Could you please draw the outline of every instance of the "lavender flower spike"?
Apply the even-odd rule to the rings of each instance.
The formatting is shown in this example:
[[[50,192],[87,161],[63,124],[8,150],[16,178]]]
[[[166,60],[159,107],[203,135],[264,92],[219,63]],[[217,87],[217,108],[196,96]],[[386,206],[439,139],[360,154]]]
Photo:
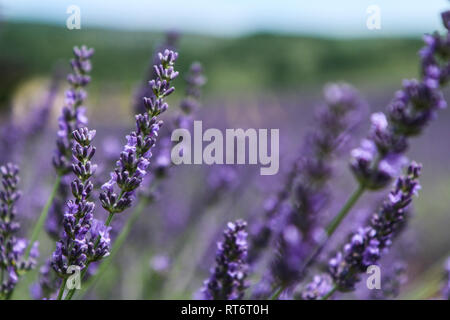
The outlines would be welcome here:
[[[131,205],[136,189],[140,186],[147,171],[150,159],[152,155],[151,149],[155,144],[162,122],[157,120],[157,116],[165,111],[168,107],[165,98],[175,90],[169,83],[179,75],[174,69],[174,64],[177,58],[178,54],[172,51],[167,50],[163,53],[159,53],[160,64],[153,67],[156,75],[156,79],[150,81],[149,84],[153,93],[151,97],[144,98],[144,102],[147,112],[136,116],[136,130],[127,136],[127,142],[117,162],[115,170],[111,174],[111,179],[102,186],[103,191],[100,196],[101,204],[111,215],[122,212]],[[117,195],[114,190],[116,185],[120,191]]]
[[[247,254],[247,234],[246,230],[247,222],[238,219],[236,222],[229,222],[224,232],[224,241],[218,243],[218,248],[216,256],[216,265],[211,274],[211,277],[205,281],[202,291],[204,298],[208,300],[235,300],[243,298],[244,292],[247,287],[246,279],[248,266],[246,262]]]
[[[53,254],[51,265],[60,278],[66,279],[69,276],[68,271],[69,266],[78,266],[81,270],[85,268],[87,263],[98,260],[109,254],[108,250],[110,241],[108,233],[109,229],[100,230],[97,222],[93,219],[94,203],[89,200],[93,189],[93,184],[90,180],[96,169],[96,165],[92,164],[91,160],[95,153],[96,148],[90,145],[95,135],[95,131],[90,131],[86,128],[82,128],[73,132],[74,145],[73,150],[73,158],[72,171],[77,175],[71,185],[72,192],[74,199],[67,202],[67,208],[64,216],[63,223],[64,230],[61,238],[56,245],[56,249]],[[96,243],[99,235],[101,235],[98,246]]]
[[[406,175],[398,178],[394,184],[393,188],[384,202],[380,210],[372,215],[370,221],[366,227],[361,228],[350,236],[350,241],[343,246],[342,250],[337,253],[335,257],[329,260],[329,272],[335,284],[334,288],[329,293],[315,298],[321,298],[326,297],[335,290],[344,291],[353,291],[356,283],[360,281],[360,274],[365,272],[369,266],[378,264],[382,254],[387,252],[392,244],[393,239],[399,234],[408,218],[408,208],[412,201],[413,196],[416,195],[420,187],[418,179],[422,167],[414,162],[408,167]]]
[[[1,299],[10,297],[22,273],[31,269],[36,265],[36,259],[38,255],[37,246],[37,242],[33,243],[29,257],[25,261],[24,255],[28,242],[26,239],[16,238],[15,233],[20,229],[20,224],[15,221],[16,215],[16,204],[22,193],[17,188],[19,181],[19,168],[13,164],[9,163],[0,167],[1,183],[3,188],[0,192],[0,273],[1,271],[0,296]]]
[[[58,120],[59,128],[57,140],[57,149],[53,158],[53,164],[59,174],[64,175],[71,171],[71,153],[73,145],[72,132],[87,125],[86,110],[82,105],[88,94],[84,89],[89,83],[91,79],[89,73],[92,68],[90,60],[94,52],[93,48],[89,49],[85,46],[80,47],[82,48],[74,47],[74,52],[75,58],[71,60],[72,73],[68,75],[67,80],[70,85],[70,89],[66,91],[65,104],[62,110],[62,114]]]

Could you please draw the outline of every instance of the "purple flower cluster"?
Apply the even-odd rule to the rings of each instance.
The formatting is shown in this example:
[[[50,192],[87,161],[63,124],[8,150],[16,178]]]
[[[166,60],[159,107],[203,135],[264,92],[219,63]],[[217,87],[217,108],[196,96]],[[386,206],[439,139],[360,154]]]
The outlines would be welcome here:
[[[92,68],[90,60],[95,50],[82,46],[81,48],[75,47],[73,51],[75,58],[71,60],[72,73],[68,75],[67,80],[70,85],[70,89],[66,91],[65,98],[65,104],[62,110],[62,114],[58,120],[59,129],[57,139],[57,149],[53,159],[53,164],[59,174],[64,175],[71,171],[71,154],[73,145],[72,132],[87,125],[86,108],[81,105],[87,97],[87,93],[84,89],[89,83],[91,79],[89,73]]]
[[[408,207],[420,188],[418,178],[420,174],[421,166],[413,162],[408,168],[406,175],[398,178],[388,196],[379,211],[372,215],[368,224],[366,227],[361,228],[350,237],[350,241],[344,245],[342,251],[338,252],[334,258],[330,259],[329,264],[329,271],[336,285],[338,290],[343,291],[354,290],[355,283],[359,282],[359,274],[365,272],[370,265],[376,265],[384,252],[387,252],[393,241],[403,227],[408,217]]]
[[[115,170],[111,174],[111,179],[102,186],[102,191],[100,198],[103,207],[111,214],[120,213],[130,206],[136,190],[141,184],[146,174],[150,159],[152,155],[151,149],[155,144],[158,133],[162,125],[162,121],[157,120],[157,116],[165,111],[169,107],[165,100],[175,89],[170,86],[170,82],[178,76],[178,72],[174,70],[174,64],[177,58],[178,54],[172,51],[167,50],[163,53],[159,53],[160,64],[154,66],[154,71],[156,75],[156,79],[151,80],[149,84],[152,89],[152,96],[143,98],[147,113],[136,115],[136,130],[127,136],[127,142],[117,162]],[[113,187],[117,186],[120,190],[120,194],[116,194]]]
[[[152,95],[152,88],[148,86],[148,82],[153,79],[157,76],[154,70],[154,65],[159,65],[159,53],[168,50],[175,51],[177,42],[179,37],[179,33],[172,31],[167,33],[165,38],[163,42],[157,46],[152,56],[148,66],[148,69],[145,76],[145,81],[143,81],[141,85],[136,92],[133,103],[133,109],[137,115],[146,111],[145,106],[143,103],[143,98],[147,97]]]
[[[104,226],[102,222],[93,219],[94,203],[89,200],[94,187],[90,179],[95,172],[96,166],[90,162],[96,150],[91,144],[95,135],[95,131],[90,131],[86,128],[82,128],[73,132],[74,145],[73,148],[73,159],[72,170],[76,176],[71,185],[72,193],[75,199],[67,201],[67,209],[64,216],[63,223],[64,230],[61,239],[57,242],[55,250],[52,257],[52,267],[60,277],[66,278],[69,266],[79,266],[80,270],[84,269],[87,263],[100,260],[103,257],[109,255],[109,246],[110,242],[109,233],[109,228]]]
[[[212,271],[209,279],[205,281],[202,291],[205,300],[234,300],[243,298],[247,284],[246,279],[248,267],[246,263],[247,253],[247,231],[246,233],[247,222],[238,219],[236,222],[229,222],[224,232],[224,241],[218,243],[218,249],[216,255],[216,265]]]
[[[21,226],[16,220],[16,205],[22,193],[18,190],[19,176],[19,168],[11,162],[6,165],[0,167],[1,183],[2,188],[0,191],[0,270],[1,274],[0,293],[0,298],[8,298],[12,293],[22,273],[31,269],[35,266],[38,254],[37,247],[38,243],[36,241],[33,245],[28,260],[24,257],[28,242],[26,239],[16,237],[15,235]]]
[[[302,152],[302,156],[296,164],[295,168],[297,172],[288,175],[288,185],[293,184],[293,204],[287,208],[280,205],[289,194],[288,189],[278,194],[277,200],[268,213],[272,213],[275,207],[278,212],[277,217],[284,211],[282,227],[277,233],[277,241],[279,252],[275,260],[271,265],[272,278],[281,283],[287,285],[299,277],[299,268],[309,249],[315,244],[315,240],[322,231],[316,224],[317,215],[326,205],[330,197],[329,191],[326,187],[333,170],[333,160],[345,141],[348,141],[350,131],[354,128],[358,121],[358,116],[364,107],[365,103],[354,88],[346,84],[334,84],[326,87],[324,93],[326,105],[317,112],[317,128],[307,136]],[[273,231],[270,230],[272,223],[265,227],[262,233],[265,237]],[[263,243],[260,239],[256,242]]]
[[[449,56],[450,48],[450,33],[448,31],[444,38],[437,34],[425,36],[425,47],[420,51],[422,70],[422,80],[404,80],[403,89],[397,92],[394,98],[388,106],[387,115],[380,113],[373,114],[371,119],[372,124],[368,139],[364,139],[360,147],[352,151],[351,168],[359,182],[367,189],[379,189],[385,187],[398,173],[404,161],[403,154],[408,147],[408,138],[420,134],[429,121],[435,118],[438,110],[447,106],[439,87],[446,85],[449,79],[448,75],[450,68]],[[448,11],[442,14],[444,26],[449,30],[450,15]]]

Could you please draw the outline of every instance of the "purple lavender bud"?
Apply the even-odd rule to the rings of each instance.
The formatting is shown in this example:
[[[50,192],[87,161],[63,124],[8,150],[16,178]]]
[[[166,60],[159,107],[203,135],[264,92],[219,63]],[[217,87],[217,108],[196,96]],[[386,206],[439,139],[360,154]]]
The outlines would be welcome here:
[[[304,300],[317,300],[324,296],[331,290],[333,286],[333,282],[331,278],[328,274],[318,275],[314,276],[312,281],[306,285],[306,286],[302,291],[298,298]]]
[[[58,120],[59,129],[57,139],[57,149],[53,158],[53,162],[54,166],[59,173],[63,175],[68,174],[71,170],[71,150],[73,146],[73,142],[72,133],[78,129],[87,125],[86,110],[82,105],[87,96],[86,92],[84,89],[91,80],[88,74],[91,70],[91,66],[90,59],[94,52],[94,49],[88,49],[85,45],[80,48],[75,47],[74,52],[75,58],[71,61],[72,73],[68,75],[67,79],[71,87],[66,93],[65,106],[63,107],[62,114]]]
[[[369,266],[377,264],[382,254],[388,250],[392,243],[392,241],[402,229],[407,219],[408,207],[412,201],[413,196],[416,195],[420,187],[418,180],[420,174],[421,166],[413,162],[408,168],[405,176],[398,178],[394,184],[393,188],[384,202],[380,210],[372,215],[369,224],[365,227],[360,229],[350,237],[350,241],[344,245],[342,250],[336,254],[336,256],[329,261],[329,271],[335,283],[340,291],[354,290],[355,283],[359,281],[360,274],[365,272]]]
[[[247,222],[238,219],[236,222],[229,222],[224,232],[224,241],[218,243],[218,249],[216,255],[216,266],[212,269],[210,278],[204,282],[202,291],[205,300],[235,300],[243,298],[247,286],[246,279],[248,267],[246,263],[247,253],[247,234],[246,230]]]
[[[151,96],[144,98],[144,102],[147,112],[136,116],[136,131],[127,136],[127,143],[122,152],[114,170],[111,174],[111,179],[102,186],[103,191],[100,195],[100,200],[103,207],[111,214],[119,213],[123,211],[131,205],[137,188],[141,185],[147,171],[152,155],[151,150],[154,146],[160,129],[162,125],[162,121],[157,120],[157,116],[167,109],[167,104],[164,99],[175,90],[170,85],[170,81],[178,75],[178,72],[174,71],[173,66],[178,55],[179,54],[165,49],[164,53],[159,54],[160,62],[154,67],[158,70],[157,78],[150,81],[150,85],[153,91]],[[120,191],[118,195],[114,190],[116,186]]]
[[[20,274],[33,268],[36,264],[36,259],[38,255],[37,247],[38,243],[36,241],[33,245],[28,259],[24,260],[25,249],[28,247],[28,240],[16,237],[15,235],[21,226],[16,220],[16,209],[17,203],[22,193],[18,190],[19,176],[19,167],[9,162],[7,165],[0,167],[1,184],[0,195],[0,271],[4,276],[0,285],[0,298],[8,298],[12,293],[18,281]]]

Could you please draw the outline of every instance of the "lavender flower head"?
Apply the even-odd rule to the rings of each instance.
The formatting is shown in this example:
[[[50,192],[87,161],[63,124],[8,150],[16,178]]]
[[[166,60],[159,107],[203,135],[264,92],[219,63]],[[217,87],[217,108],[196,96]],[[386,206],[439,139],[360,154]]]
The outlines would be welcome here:
[[[16,210],[16,205],[22,193],[18,190],[19,176],[19,168],[11,163],[0,167],[1,182],[2,188],[0,191],[0,270],[2,275],[0,286],[0,298],[8,298],[12,293],[18,281],[19,277],[22,273],[31,269],[36,265],[36,259],[38,255],[37,247],[38,243],[36,241],[33,245],[28,259],[26,261],[24,258],[25,251],[28,245],[27,239],[18,238],[15,236],[21,225],[15,221],[17,213]]]
[[[152,155],[151,148],[154,147],[159,130],[162,125],[162,121],[157,120],[157,116],[166,111],[169,105],[165,102],[165,98],[175,91],[174,87],[170,87],[170,82],[178,76],[178,72],[174,70],[174,64],[179,54],[172,51],[167,50],[163,53],[159,53],[160,65],[154,65],[154,71],[157,78],[148,82],[152,90],[152,96],[144,98],[144,104],[146,108],[146,112],[136,116],[136,130],[127,136],[127,142],[116,164],[116,168],[111,174],[111,179],[102,186],[102,191],[100,198],[103,207],[111,214],[115,214],[123,211],[131,205],[136,190],[141,184],[149,166],[149,161]],[[119,195],[115,191],[116,186],[119,190]]]
[[[384,202],[380,210],[372,215],[369,224],[365,227],[361,228],[350,237],[350,241],[344,245],[343,250],[337,253],[336,256],[329,261],[329,271],[337,287],[341,291],[354,290],[355,283],[359,281],[359,274],[365,272],[370,265],[377,264],[382,254],[388,250],[392,242],[404,225],[408,217],[408,207],[412,201],[413,196],[416,195],[420,187],[418,180],[420,174],[421,166],[413,162],[408,168],[406,175],[398,178],[395,183],[393,188]]]
[[[75,56],[71,61],[72,73],[68,75],[67,80],[70,85],[70,89],[66,91],[65,98],[65,104],[62,110],[62,114],[58,120],[59,129],[57,139],[57,149],[53,158],[53,165],[60,174],[65,175],[71,171],[71,154],[73,145],[72,132],[87,125],[86,110],[82,105],[88,94],[84,89],[89,83],[91,79],[89,73],[92,68],[90,60],[94,52],[93,48],[89,49],[85,46],[80,47],[82,48],[75,47],[73,51]]]
[[[62,278],[66,278],[69,266],[78,266],[80,270],[84,269],[87,263],[100,260],[103,257],[108,255],[110,242],[109,235],[109,228],[100,225],[101,223],[93,219],[94,203],[90,201],[90,197],[93,190],[93,184],[90,179],[95,172],[96,165],[92,164],[91,160],[95,153],[96,148],[90,145],[95,135],[95,131],[90,131],[86,128],[82,128],[73,132],[74,145],[73,150],[73,159],[72,170],[76,176],[71,185],[71,188],[74,199],[67,202],[63,223],[64,230],[60,239],[56,245],[56,249],[53,254],[51,265],[58,275]]]
[[[212,271],[209,279],[205,281],[202,290],[203,297],[207,300],[234,300],[243,298],[247,286],[246,279],[248,267],[246,263],[247,253],[247,234],[246,230],[247,222],[238,219],[236,222],[229,222],[224,232],[224,241],[218,243],[218,249],[216,255],[216,265]]]

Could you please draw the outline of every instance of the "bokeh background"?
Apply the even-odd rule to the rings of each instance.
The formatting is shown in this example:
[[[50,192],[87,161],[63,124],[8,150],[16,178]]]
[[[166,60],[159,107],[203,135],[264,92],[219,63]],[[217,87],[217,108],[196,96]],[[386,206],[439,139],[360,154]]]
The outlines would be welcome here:
[[[172,111],[177,109],[185,88],[183,78],[192,62],[201,61],[208,81],[203,90],[201,110],[195,116],[206,127],[229,128],[280,128],[280,173],[274,176],[261,177],[256,166],[236,166],[234,180],[219,192],[220,196],[211,206],[206,203],[217,175],[224,169],[217,166],[181,166],[172,169],[168,179],[159,187],[157,203],[147,208],[101,282],[88,295],[92,298],[189,298],[199,289],[214,260],[215,244],[227,220],[252,217],[262,210],[264,200],[278,189],[293,159],[298,156],[304,135],[311,127],[315,108],[322,103],[322,88],[326,83],[344,81],[356,86],[370,106],[348,147],[356,146],[369,127],[369,113],[384,109],[404,79],[417,77],[419,68],[418,51],[423,44],[421,35],[442,29],[439,13],[450,6],[445,0],[373,1],[357,0],[331,1],[224,1],[48,1],[0,0],[0,118],[3,129],[11,123],[24,124],[42,100],[56,75],[62,75],[48,126],[42,138],[26,145],[21,163],[24,168],[24,214],[25,226],[32,225],[49,192],[53,171],[51,164],[57,118],[63,104],[64,78],[73,46],[85,44],[96,49],[87,105],[91,128],[97,129],[100,158],[107,158],[114,144],[120,146],[124,141],[124,134],[133,127],[133,104],[136,91],[144,80],[155,49],[165,41],[167,34],[176,32],[179,36],[175,46],[180,54],[178,68],[182,76],[175,82],[176,94],[169,99]],[[449,155],[450,113],[445,109],[420,138],[414,140],[408,157],[424,164],[421,196],[415,203],[415,214],[407,233],[391,255],[407,262],[409,283],[404,291],[418,298],[426,288],[428,296],[433,296],[440,274],[442,259],[450,253],[450,172]],[[349,155],[346,151],[339,160],[332,184],[336,199],[328,210],[331,216],[355,186],[347,166]],[[374,208],[382,193],[366,195],[348,219],[356,224]],[[66,29],[67,7],[73,4],[79,6],[81,13],[81,30]],[[374,4],[381,8],[381,30],[369,30],[366,25],[368,6]],[[55,247],[44,234],[40,240],[43,260]],[[18,297],[29,298],[29,285],[37,278],[32,275],[19,288]],[[104,165],[104,174],[113,167],[111,162]],[[8,158],[8,150],[2,149],[2,158]]]

